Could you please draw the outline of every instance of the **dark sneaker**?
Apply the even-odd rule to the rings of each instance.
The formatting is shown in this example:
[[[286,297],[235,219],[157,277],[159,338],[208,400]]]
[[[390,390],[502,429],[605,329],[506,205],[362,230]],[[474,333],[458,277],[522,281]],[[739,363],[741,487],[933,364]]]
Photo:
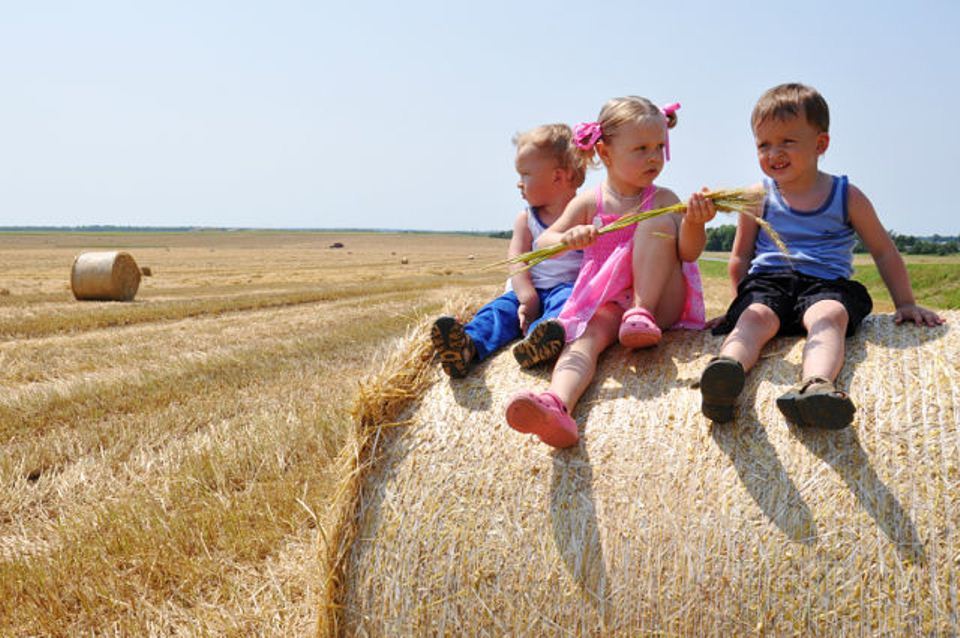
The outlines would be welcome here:
[[[740,362],[730,357],[720,356],[712,358],[701,375],[700,384],[700,389],[702,396],[702,414],[716,423],[724,423],[734,420],[734,403],[745,385],[745,375],[744,370]]]
[[[442,316],[435,321],[431,329],[431,341],[440,359],[442,368],[447,375],[454,378],[461,378],[467,375],[471,361],[475,358],[476,350],[471,338],[464,330],[463,325],[452,316]]]
[[[556,359],[565,344],[565,330],[559,321],[551,319],[540,322],[526,338],[514,346],[512,352],[518,363],[523,368],[530,368],[538,364]]]
[[[800,427],[811,428],[822,428],[836,430],[845,428],[851,424],[856,409],[848,395],[836,388],[834,383],[828,379],[820,377],[811,377],[778,398],[777,407],[789,422]]]

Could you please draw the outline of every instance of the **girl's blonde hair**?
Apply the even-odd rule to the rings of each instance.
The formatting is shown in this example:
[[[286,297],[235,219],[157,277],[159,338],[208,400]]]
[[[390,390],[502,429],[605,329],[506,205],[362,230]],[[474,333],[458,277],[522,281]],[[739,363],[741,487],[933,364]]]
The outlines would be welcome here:
[[[666,119],[668,129],[677,125],[677,114],[673,111],[666,113],[658,106],[648,99],[640,96],[627,96],[612,99],[605,103],[598,116],[596,122],[601,133],[599,139],[609,143],[616,135],[619,129],[626,123],[638,123],[648,118]],[[595,143],[587,147],[579,146],[577,150],[584,162],[593,167],[597,166]]]
[[[578,189],[585,180],[587,162],[580,154],[573,141],[573,133],[571,127],[562,123],[538,126],[526,132],[518,133],[513,137],[513,144],[519,149],[524,146],[531,146],[556,160],[559,168],[570,171],[572,185]]]

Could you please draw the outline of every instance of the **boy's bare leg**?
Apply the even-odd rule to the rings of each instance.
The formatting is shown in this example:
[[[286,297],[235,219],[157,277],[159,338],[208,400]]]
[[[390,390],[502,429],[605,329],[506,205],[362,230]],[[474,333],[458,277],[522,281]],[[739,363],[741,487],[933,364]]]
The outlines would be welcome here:
[[[608,304],[598,309],[589,323],[583,335],[565,346],[554,367],[549,390],[555,393],[564,402],[569,412],[573,411],[576,404],[593,379],[599,355],[617,340],[618,330],[622,310],[616,305]]]
[[[849,318],[846,309],[840,302],[832,300],[825,300],[814,303],[804,314],[803,322],[808,334],[803,353],[803,371],[802,378],[821,377],[835,381],[843,365],[845,350],[845,336]]]
[[[775,336],[780,326],[779,318],[773,310],[764,304],[753,303],[741,314],[734,329],[725,340],[721,348],[720,355],[730,357],[740,362],[745,371],[749,371],[757,362],[761,350],[766,343]]]

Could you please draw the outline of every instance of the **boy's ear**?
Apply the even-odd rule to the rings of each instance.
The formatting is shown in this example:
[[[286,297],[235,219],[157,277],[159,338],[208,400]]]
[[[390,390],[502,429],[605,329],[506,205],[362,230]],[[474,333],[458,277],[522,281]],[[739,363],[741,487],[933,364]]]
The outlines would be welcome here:
[[[819,155],[823,155],[829,147],[829,142],[830,140],[828,132],[822,132],[818,134],[816,142],[816,150]]]

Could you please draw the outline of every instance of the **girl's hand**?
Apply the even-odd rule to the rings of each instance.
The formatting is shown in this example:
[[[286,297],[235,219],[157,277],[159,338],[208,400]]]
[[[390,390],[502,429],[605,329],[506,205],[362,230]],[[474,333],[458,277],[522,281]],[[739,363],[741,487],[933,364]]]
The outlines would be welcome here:
[[[561,243],[575,249],[581,249],[593,243],[596,239],[598,233],[596,227],[592,225],[577,225],[564,232],[561,238]]]
[[[686,212],[684,218],[689,223],[700,225],[704,225],[715,217],[717,211],[714,202],[704,195],[710,192],[705,186],[700,193],[693,193],[688,200]]]
[[[915,304],[907,304],[897,308],[894,319],[896,324],[898,325],[906,321],[911,321],[920,326],[926,325],[932,327],[943,324],[946,321],[936,313]]]

